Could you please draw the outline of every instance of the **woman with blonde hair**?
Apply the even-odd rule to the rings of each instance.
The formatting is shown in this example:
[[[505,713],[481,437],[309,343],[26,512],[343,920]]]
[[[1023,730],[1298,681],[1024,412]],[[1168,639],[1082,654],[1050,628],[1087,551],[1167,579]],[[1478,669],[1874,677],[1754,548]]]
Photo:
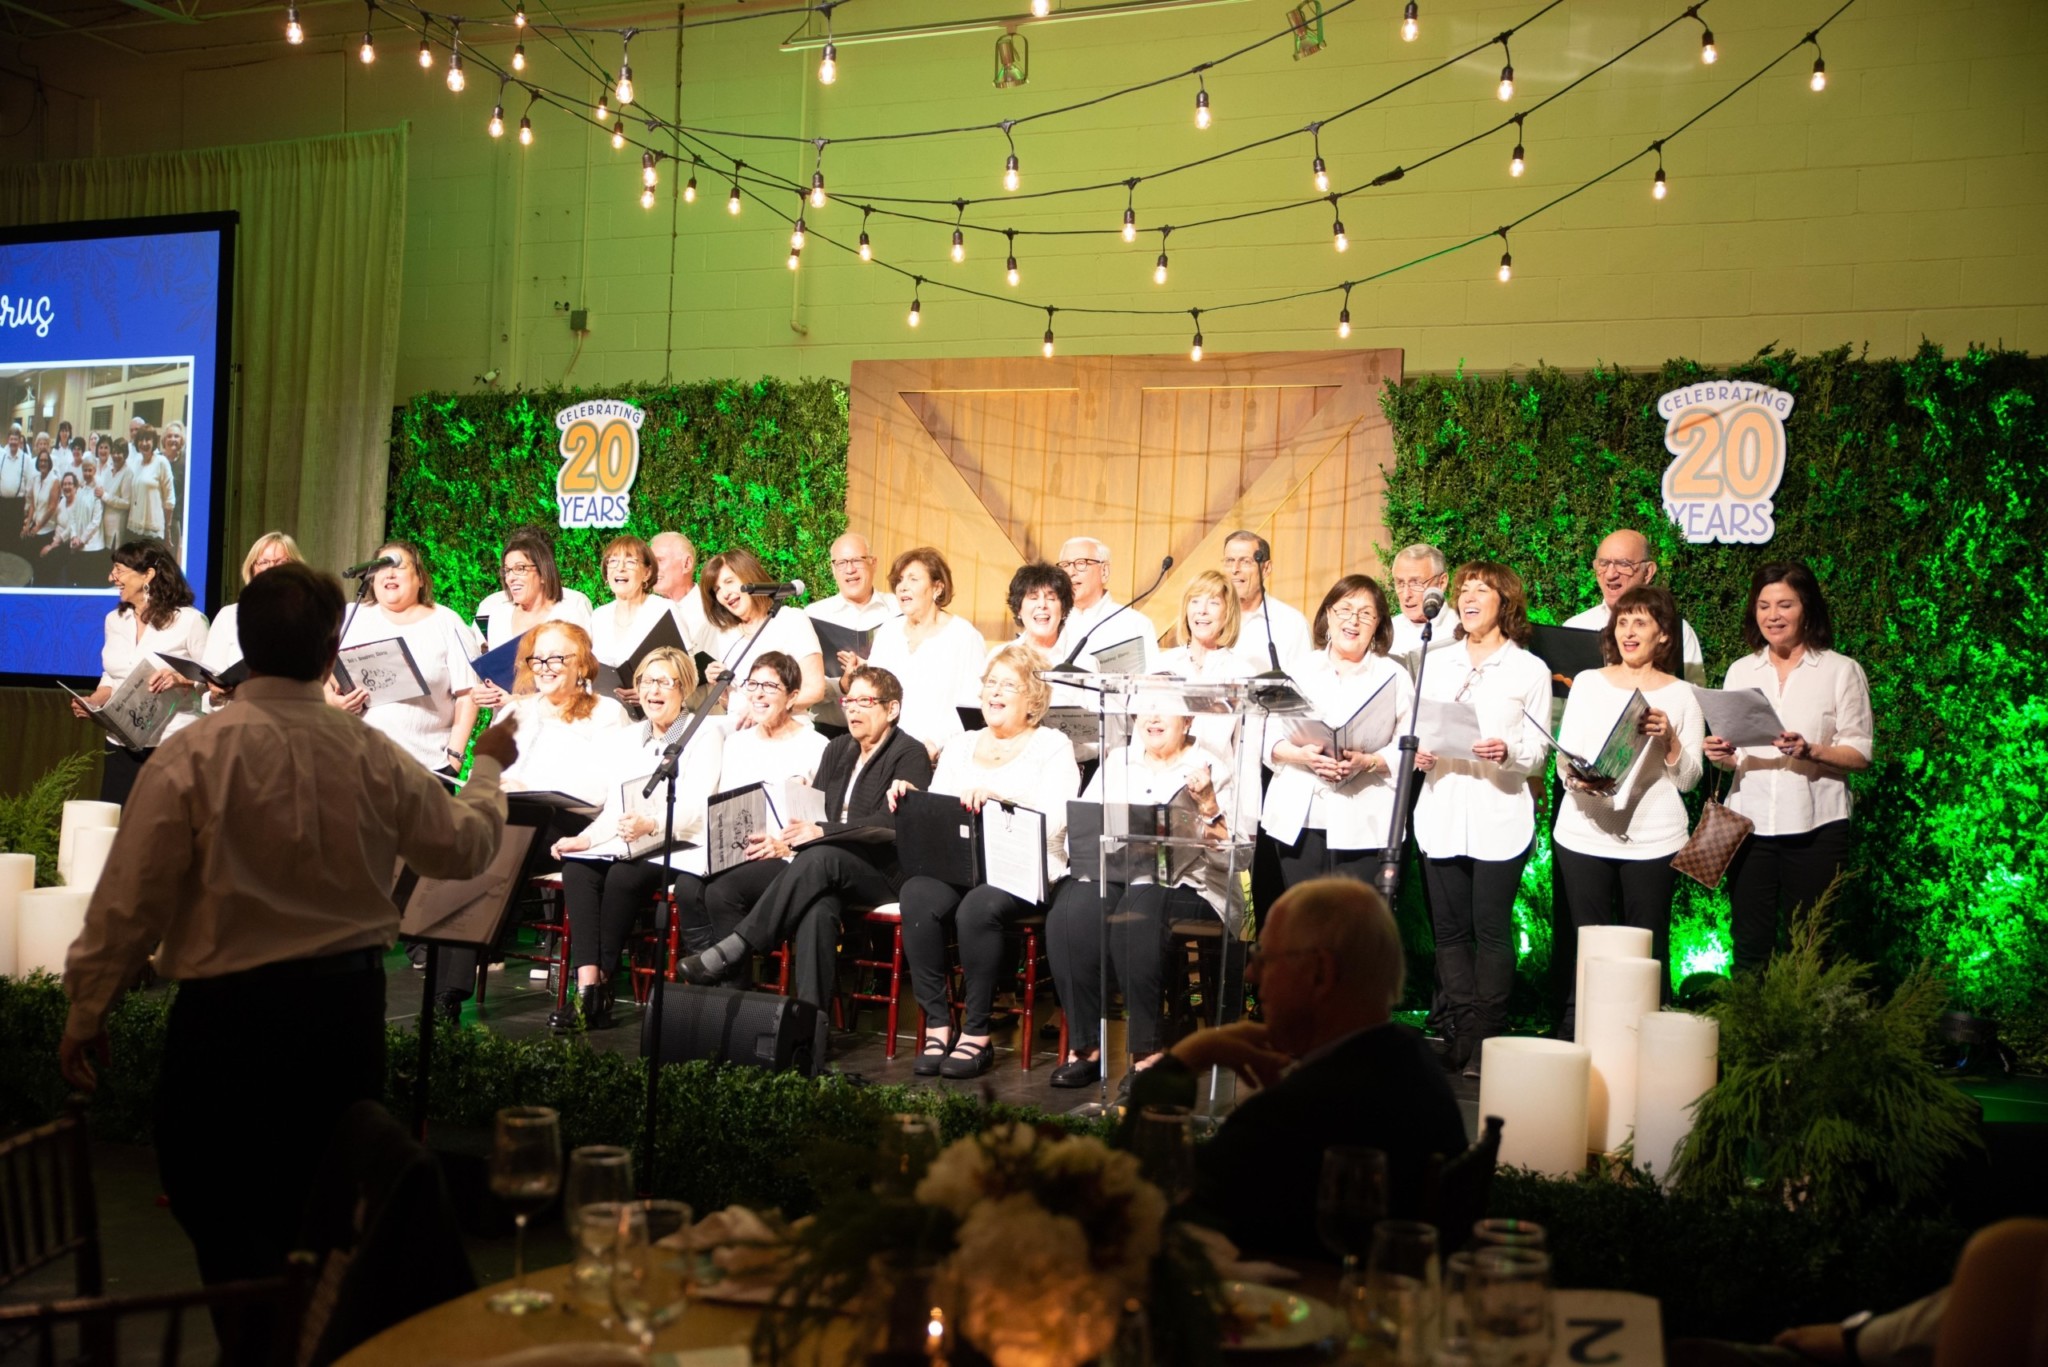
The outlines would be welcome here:
[[[199,662],[216,677],[231,669],[244,658],[240,641],[237,603],[223,605],[210,626],[204,653]],[[258,574],[284,563],[304,561],[297,541],[288,533],[278,530],[263,533],[252,543],[241,564],[241,584],[244,588]],[[219,707],[230,695],[221,689],[209,688],[209,707]]]
[[[330,701],[362,716],[366,724],[388,736],[428,769],[452,775],[461,772],[479,708],[474,695],[478,681],[470,665],[477,648],[471,628],[453,611],[435,600],[430,570],[424,551],[412,542],[394,539],[380,547],[378,557],[390,562],[370,575],[371,601],[352,608],[344,624],[343,649],[395,639],[403,642],[428,690],[419,697],[373,704],[361,687],[341,695],[329,684]]]

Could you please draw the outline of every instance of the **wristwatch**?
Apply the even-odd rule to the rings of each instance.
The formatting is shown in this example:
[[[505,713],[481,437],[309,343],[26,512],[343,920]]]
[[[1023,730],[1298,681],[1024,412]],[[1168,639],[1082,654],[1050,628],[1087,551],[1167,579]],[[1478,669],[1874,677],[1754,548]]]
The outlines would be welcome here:
[[[1844,1360],[1852,1367],[1859,1367],[1862,1361],[1858,1348],[1858,1339],[1862,1330],[1874,1317],[1874,1311],[1866,1309],[1854,1314],[1842,1321],[1840,1327],[1842,1338]]]

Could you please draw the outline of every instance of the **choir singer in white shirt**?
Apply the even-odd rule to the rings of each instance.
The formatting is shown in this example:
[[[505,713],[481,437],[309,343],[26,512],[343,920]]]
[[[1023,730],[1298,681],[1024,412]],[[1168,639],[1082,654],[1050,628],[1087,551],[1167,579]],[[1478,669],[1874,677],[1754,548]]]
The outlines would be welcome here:
[[[119,602],[105,617],[101,680],[88,700],[94,707],[103,706],[134,670],[144,670],[152,694],[176,693],[175,713],[160,738],[167,739],[199,719],[200,703],[196,685],[162,662],[160,652],[197,660],[205,652],[208,630],[207,618],[193,606],[193,594],[167,544],[155,538],[137,538],[115,549],[108,577],[118,590]],[[105,748],[100,800],[124,803],[140,769],[154,750],[135,753],[109,742]],[[73,699],[74,715],[87,716],[84,704]]]
[[[1616,529],[1597,545],[1592,566],[1602,601],[1564,621],[1564,627],[1596,631],[1605,629],[1620,597],[1632,588],[1651,585],[1659,569],[1649,540],[1642,532],[1631,529]],[[1690,624],[1680,619],[1682,672],[1688,683],[1703,686],[1706,679],[1702,647]]]
[[[1277,669],[1290,674],[1313,651],[1309,622],[1302,612],[1272,596],[1267,585],[1272,571],[1270,545],[1265,538],[1247,529],[1231,532],[1224,545],[1223,570],[1235,588],[1241,625],[1235,647],[1239,655],[1252,663],[1254,673]]]
[[[947,610],[953,598],[952,571],[943,556],[933,547],[919,547],[900,554],[892,564],[889,577],[902,613],[879,628],[866,663],[887,670],[903,684],[902,729],[924,743],[934,761],[946,742],[964,730],[957,708],[974,705],[988,644],[974,624]],[[861,662],[849,652],[841,652],[842,668],[855,668]]]
[[[1430,588],[1447,591],[1449,565],[1443,552],[1433,544],[1415,543],[1397,553],[1389,570],[1399,610],[1393,619],[1390,653],[1397,657],[1410,655],[1421,648],[1422,628],[1426,620],[1425,598]],[[1447,597],[1432,626],[1431,646],[1439,648],[1451,643],[1457,623],[1457,608]]]
[[[1743,631],[1753,653],[1730,664],[1723,688],[1757,688],[1769,698],[1786,728],[1771,744],[1736,749],[1716,735],[1704,738],[1705,758],[1735,775],[1726,806],[1755,822],[1755,830],[1738,851],[1728,870],[1734,971],[1761,970],[1778,944],[1781,918],[1814,905],[1844,867],[1849,852],[1851,800],[1846,775],[1870,768],[1874,752],[1874,718],[1867,677],[1858,662],[1834,650],[1831,616],[1817,579],[1804,563],[1768,563],[1755,572]]]
[[[239,637],[238,604],[229,603],[222,606],[211,624],[201,664],[215,676],[224,673],[244,660]],[[252,544],[241,565],[241,583],[244,588],[256,575],[285,563],[304,561],[294,537],[284,531],[270,531],[259,536]],[[208,709],[215,710],[229,701],[232,691],[208,686]]]
[[[391,541],[379,549],[377,558],[390,562],[371,575],[373,601],[351,607],[344,630],[342,648],[395,639],[403,641],[428,690],[419,697],[371,705],[367,691],[359,687],[344,695],[328,685],[330,700],[390,737],[427,769],[451,775],[459,774],[479,710],[475,697],[478,681],[470,664],[476,646],[469,626],[452,610],[436,602],[425,552],[411,541]]]

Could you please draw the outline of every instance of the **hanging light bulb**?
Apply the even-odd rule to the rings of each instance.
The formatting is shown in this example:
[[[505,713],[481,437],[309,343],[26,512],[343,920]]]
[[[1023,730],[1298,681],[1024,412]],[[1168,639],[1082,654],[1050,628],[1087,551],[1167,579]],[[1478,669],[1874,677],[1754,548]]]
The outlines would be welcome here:
[[[655,152],[649,150],[642,153],[642,177],[643,185],[650,188],[654,187],[658,183],[657,160]]]
[[[1818,56],[1814,62],[1809,82],[1810,89],[1815,92],[1820,92],[1825,90],[1827,83],[1824,60]]]
[[[1514,94],[1514,72],[1511,62],[1503,67],[1496,93],[1499,100],[1503,102],[1511,100]]]
[[[801,213],[795,220],[790,237],[790,244],[792,251],[801,251],[806,241],[806,223]]]
[[[1351,335],[1351,321],[1347,303],[1340,311],[1337,327],[1337,335],[1340,340],[1348,339]]]
[[[453,31],[450,61],[446,77],[447,88],[453,93],[460,93],[466,88],[466,75],[463,68],[460,44],[460,32],[458,27]]]
[[[423,36],[420,43],[418,58],[419,64],[422,69],[430,69],[433,64],[433,57],[428,38]]]
[[[824,208],[828,198],[826,190],[825,179],[821,169],[814,171],[808,198],[811,208]]]
[[[1054,306],[1046,306],[1047,324],[1042,343],[1042,355],[1049,360],[1054,355],[1055,343],[1053,327],[1053,319],[1055,311]]]
[[[1660,201],[1666,198],[1668,191],[1668,182],[1665,170],[1660,166],[1655,173],[1653,181],[1652,194],[1654,199]]]
[[[951,259],[957,264],[965,260],[964,231],[957,226],[952,233],[950,252]]]
[[[513,17],[513,21],[515,28],[523,30],[527,25],[528,21],[524,7],[523,0],[518,0]]]
[[[858,244],[858,256],[864,262],[870,262],[872,258],[872,249],[870,237],[867,231],[864,227],[859,235]]]
[[[1007,241],[1006,278],[1008,285],[1014,288],[1019,284],[1020,275],[1014,247],[1015,229],[1006,229],[1005,233]]]
[[[487,125],[487,131],[493,139],[502,138],[504,131],[504,112],[502,102],[495,105]]]
[[[601,92],[594,114],[594,121],[601,125],[612,122],[612,113],[609,106],[607,93]]]
[[[371,32],[366,27],[359,50],[359,58],[363,65],[372,65],[375,60],[375,50]]]
[[[1199,88],[1195,103],[1195,124],[1198,129],[1205,130],[1211,126],[1212,118],[1210,99],[1204,84]]]
[[[515,46],[511,61],[513,71],[524,71],[527,63],[523,42],[519,42]]]
[[[1194,322],[1195,330],[1193,336],[1189,355],[1191,361],[1198,362],[1203,358],[1204,340],[1199,321],[1200,309],[1190,309]]]
[[[1135,241],[1136,233],[1136,223],[1134,209],[1128,206],[1123,216],[1121,234],[1124,241],[1128,243]]]
[[[640,194],[640,203],[643,209],[651,210],[655,206],[656,196],[653,187],[645,187]]]
[[[620,107],[630,106],[634,100],[634,92],[629,55],[630,42],[636,31],[627,29],[622,36],[622,48],[621,63],[614,93]]]
[[[729,214],[736,216],[741,212],[741,193],[736,170],[734,179],[732,183],[727,203],[727,207]]]
[[[518,130],[518,140],[524,146],[531,146],[534,137],[530,117],[522,114]]]
[[[286,41],[292,45],[301,45],[304,40],[304,30],[300,20],[297,4],[288,4],[285,31]]]
[[[1503,239],[1504,249],[1497,272],[1497,279],[1504,284],[1510,281],[1512,274],[1512,258],[1510,252],[1506,250],[1507,244],[1506,230],[1501,230],[1500,235]]]
[[[908,325],[913,328],[919,325],[921,317],[921,300],[918,293],[922,283],[922,277],[918,276],[915,280],[913,299],[908,316]]]
[[[1401,27],[1401,37],[1405,42],[1414,42],[1419,34],[1419,24],[1417,0],[1406,0]]]
[[[822,50],[817,72],[817,77],[820,83],[828,86],[834,84],[837,76],[836,45],[828,39]]]
[[[615,122],[611,133],[611,144],[614,150],[623,150],[626,140],[625,132],[622,119]]]
[[[1333,220],[1333,243],[1335,250],[1341,253],[1348,250],[1348,236],[1341,218],[1336,216]],[[1337,196],[1333,195],[1329,197],[1333,210],[1333,215],[1339,208],[1339,202]]]
[[[1153,274],[1153,280],[1156,285],[1166,285],[1168,278],[1168,258],[1162,239],[1162,249],[1158,255]]]
[[[1330,183],[1324,159],[1318,154],[1313,160],[1312,171],[1313,182],[1318,193],[1328,193]]]
[[[693,158],[692,171],[683,189],[683,199],[686,204],[693,204],[697,195],[697,182],[695,171],[698,164],[695,158]]]
[[[801,248],[796,246],[792,246],[786,259],[786,267],[792,272],[797,270],[800,262]]]
[[[1020,186],[1019,161],[1017,154],[1013,151],[1007,156],[1003,180],[1003,186],[1006,191],[1015,192]]]
[[[1704,64],[1711,65],[1717,61],[1718,53],[1711,29],[1702,31],[1702,60]]]
[[[1510,163],[1510,173],[1512,177],[1519,177],[1523,175],[1526,168],[1523,144],[1518,141],[1514,147]]]

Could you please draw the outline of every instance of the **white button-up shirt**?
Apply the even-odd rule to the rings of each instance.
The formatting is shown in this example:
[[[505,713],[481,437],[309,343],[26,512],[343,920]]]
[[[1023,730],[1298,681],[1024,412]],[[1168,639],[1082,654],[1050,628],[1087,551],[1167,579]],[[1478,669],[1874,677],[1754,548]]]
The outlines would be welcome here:
[[[1552,834],[1556,846],[1595,857],[1629,860],[1667,858],[1685,845],[1689,821],[1682,795],[1692,789],[1702,773],[1703,714],[1691,685],[1675,680],[1643,695],[1650,706],[1664,712],[1682,744],[1678,761],[1666,764],[1667,744],[1660,738],[1646,738],[1635,764],[1610,796],[1565,789]],[[1557,735],[1561,745],[1586,758],[1594,758],[1629,698],[1631,690],[1608,682],[1601,670],[1587,670],[1575,677]],[[1561,778],[1568,766],[1561,754],[1556,763]]]
[[[1681,653],[1684,677],[1688,683],[1704,686],[1706,677],[1701,645],[1690,623],[1681,619]],[[1562,625],[1569,628],[1597,631],[1604,630],[1611,618],[1611,609],[1603,602],[1568,619]]]
[[[33,457],[26,447],[8,448],[0,445],[0,498],[23,498],[27,496],[35,469]]]
[[[1252,663],[1255,672],[1272,669],[1272,653],[1268,649],[1267,618],[1270,613],[1272,642],[1277,648],[1280,669],[1291,674],[1299,668],[1307,667],[1314,650],[1309,622],[1301,612],[1267,593],[1259,610],[1242,613],[1238,640],[1233,648],[1239,656]]]
[[[162,627],[146,626],[137,637],[138,613],[114,610],[105,617],[100,686],[116,690],[137,667],[152,672],[165,667],[159,655],[166,653],[197,661],[205,655],[209,632],[207,618],[192,606],[178,608],[171,622]],[[177,712],[164,731],[165,739],[198,721],[203,690],[177,689]]]
[[[865,604],[855,604],[839,593],[807,605],[803,611],[813,618],[854,631],[871,630],[902,616],[901,605],[892,594],[887,594],[875,589]]]
[[[935,753],[949,740],[964,730],[957,708],[979,705],[979,682],[990,647],[973,623],[949,612],[938,630],[915,647],[909,643],[907,619],[899,617],[882,625],[874,638],[868,658],[869,665],[886,670],[897,678],[904,694],[898,726]]]
[[[1481,738],[1505,740],[1509,751],[1503,764],[1480,760],[1472,755],[1439,755],[1426,778],[1413,819],[1418,844],[1426,856],[1442,859],[1464,857],[1494,861],[1511,860],[1529,844],[1534,832],[1534,803],[1527,780],[1539,767],[1549,746],[1542,733],[1528,722],[1525,711],[1540,718],[1549,715],[1551,682],[1543,661],[1509,641],[1477,667],[1471,665],[1466,644],[1433,654],[1420,691],[1429,699],[1471,702],[1477,709]]]
[[[391,945],[400,917],[390,895],[399,857],[430,878],[466,878],[481,872],[498,848],[505,814],[496,761],[479,756],[463,792],[452,796],[396,744],[325,701],[320,684],[257,676],[238,688],[236,706],[163,743],[138,777],[80,935],[69,952],[64,981],[72,1003],[65,1033],[78,1040],[97,1034],[106,1011],[155,946],[158,972],[171,979],[205,979],[277,962]]]
[[[1413,688],[1406,670],[1386,655],[1369,654],[1355,671],[1341,675],[1328,651],[1316,653],[1297,676],[1298,685],[1321,721],[1339,727],[1384,686],[1393,688],[1399,716],[1395,736],[1377,754],[1389,768],[1355,775],[1342,786],[1333,786],[1304,766],[1272,760],[1272,747],[1289,739],[1288,717],[1276,716],[1266,724],[1267,761],[1274,775],[1267,789],[1261,825],[1276,841],[1289,846],[1297,842],[1304,827],[1323,830],[1332,850],[1385,849],[1391,827],[1395,782],[1393,767],[1399,760],[1398,738],[1410,718]]]
[[[1766,649],[1731,663],[1722,687],[1759,689],[1771,700],[1786,728],[1816,746],[1849,745],[1868,760],[1873,756],[1874,718],[1867,678],[1859,663],[1834,651],[1808,649],[1782,683]],[[1755,822],[1757,836],[1799,835],[1850,816],[1851,799],[1843,772],[1814,761],[1789,758],[1770,745],[1743,748],[1736,752],[1735,778],[1726,806]]]
[[[1410,621],[1396,603],[1391,619],[1392,637],[1390,653],[1395,656],[1407,655],[1420,649],[1422,642],[1422,623]],[[1431,642],[1432,649],[1440,649],[1453,640],[1453,634],[1458,622],[1455,606],[1448,599],[1433,622]]]

